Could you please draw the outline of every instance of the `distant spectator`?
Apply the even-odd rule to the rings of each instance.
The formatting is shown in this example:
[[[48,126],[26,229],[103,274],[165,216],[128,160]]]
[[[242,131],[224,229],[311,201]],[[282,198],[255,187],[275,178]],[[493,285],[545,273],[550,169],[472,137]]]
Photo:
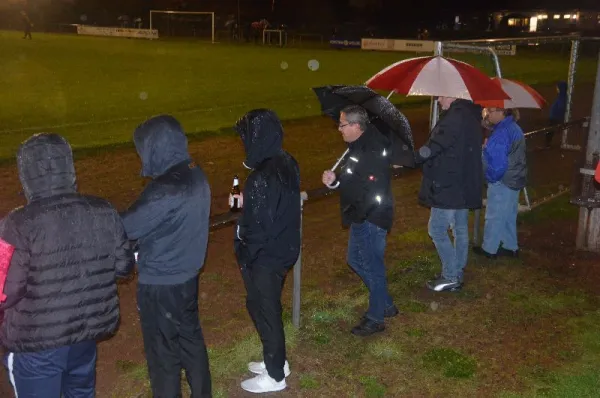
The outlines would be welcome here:
[[[519,251],[517,239],[517,223],[519,192],[525,187],[527,179],[526,146],[525,137],[521,128],[517,123],[518,117],[517,111],[511,109],[489,108],[487,118],[493,126],[492,133],[484,147],[483,152],[484,172],[488,187],[483,242],[482,246],[473,248],[473,253],[490,258],[494,258],[498,255],[502,256],[517,257]]]
[[[21,11],[21,16],[23,24],[24,31],[24,35],[23,39],[28,39],[26,38],[32,39],[31,30],[33,26],[33,24],[25,11]]]
[[[567,101],[567,83],[563,81],[559,81],[556,86],[557,96],[555,100],[551,106],[549,120],[551,126],[559,125],[565,122],[565,117]],[[550,148],[556,129],[552,129],[546,133],[546,148]]]

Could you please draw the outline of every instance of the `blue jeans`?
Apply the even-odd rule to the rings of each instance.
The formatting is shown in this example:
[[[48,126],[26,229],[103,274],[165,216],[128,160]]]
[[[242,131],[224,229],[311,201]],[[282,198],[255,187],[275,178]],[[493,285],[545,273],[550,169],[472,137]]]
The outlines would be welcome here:
[[[518,250],[516,222],[517,221],[518,209],[519,191],[514,190],[499,182],[497,183],[488,185],[487,196],[487,204],[485,217],[484,234],[482,247],[487,253],[496,254],[501,242],[504,249],[515,251]]]
[[[21,398],[35,397],[56,398],[95,398],[96,341],[86,341],[72,345],[37,352],[15,353],[10,352],[6,355],[5,362],[8,370],[9,378],[15,390],[15,395]]]
[[[462,282],[464,269],[467,263],[469,239],[468,232],[468,209],[449,209],[431,208],[430,218],[428,227],[428,231],[436,248],[442,264],[442,277],[453,282]],[[448,232],[448,228],[452,229],[454,237],[454,245],[451,241]]]
[[[349,265],[359,276],[369,290],[369,306],[365,316],[371,320],[380,323],[384,323],[384,311],[393,305],[393,301],[388,292],[384,256],[386,244],[387,231],[367,221],[359,224],[355,223],[351,224],[347,257],[347,261]]]

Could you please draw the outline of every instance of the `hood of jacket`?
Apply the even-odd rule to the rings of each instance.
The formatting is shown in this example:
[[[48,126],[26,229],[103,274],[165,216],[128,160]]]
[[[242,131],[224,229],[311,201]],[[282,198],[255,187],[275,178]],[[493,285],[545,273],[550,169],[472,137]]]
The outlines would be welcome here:
[[[480,123],[482,119],[482,110],[483,108],[479,105],[471,101],[463,99],[456,99],[451,105],[447,112],[458,110],[463,110],[473,115]]]
[[[60,194],[77,192],[76,177],[72,151],[68,142],[60,135],[49,133],[41,133],[33,136],[20,145],[17,155],[17,163],[19,176],[27,202]]]
[[[557,84],[558,92],[558,96],[560,97],[564,97],[566,98],[567,93],[567,89],[568,87],[566,82],[564,81],[559,81]]]
[[[236,123],[235,128],[241,138],[244,145],[246,156],[244,164],[247,168],[254,169],[264,161],[281,153],[282,153],[283,128],[277,115],[272,110],[264,109],[257,109],[247,113]]]
[[[134,132],[134,142],[142,163],[142,176],[155,178],[166,173],[171,168],[179,163],[190,160],[187,144],[187,138],[179,122],[173,117],[169,115],[162,115],[152,118],[141,124]]]

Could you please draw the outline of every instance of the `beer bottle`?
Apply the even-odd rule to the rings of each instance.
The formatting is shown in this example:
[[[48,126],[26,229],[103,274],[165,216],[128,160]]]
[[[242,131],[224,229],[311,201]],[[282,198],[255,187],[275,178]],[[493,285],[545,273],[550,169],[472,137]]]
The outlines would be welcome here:
[[[239,211],[241,207],[240,208],[239,200],[236,196],[234,199],[234,195],[240,195],[239,179],[237,175],[234,175],[232,188],[231,189],[229,197],[229,201],[230,211],[235,212]]]

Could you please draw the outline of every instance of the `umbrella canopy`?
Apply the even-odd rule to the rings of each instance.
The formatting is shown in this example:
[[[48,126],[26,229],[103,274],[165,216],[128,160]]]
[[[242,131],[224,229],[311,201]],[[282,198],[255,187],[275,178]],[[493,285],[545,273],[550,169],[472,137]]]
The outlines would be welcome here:
[[[415,167],[414,143],[410,126],[407,118],[387,99],[365,86],[352,86],[336,85],[313,88],[321,104],[322,112],[329,116],[339,124],[340,112],[347,105],[361,105],[367,112],[371,122],[390,142],[392,154],[392,164],[399,166]]]
[[[500,86],[510,97],[512,99],[504,100],[498,100],[476,101],[479,104],[486,108],[502,108],[506,109],[511,108],[532,108],[539,109],[543,107],[546,103],[545,99],[535,90],[526,84],[515,80],[494,77],[492,79],[496,85]]]
[[[401,94],[427,96],[439,96],[465,99],[474,101],[483,100],[502,100],[511,99],[502,89],[480,70],[464,62],[440,56],[430,56],[404,60],[391,65],[382,70],[369,79],[365,84],[372,89],[393,91]]]

